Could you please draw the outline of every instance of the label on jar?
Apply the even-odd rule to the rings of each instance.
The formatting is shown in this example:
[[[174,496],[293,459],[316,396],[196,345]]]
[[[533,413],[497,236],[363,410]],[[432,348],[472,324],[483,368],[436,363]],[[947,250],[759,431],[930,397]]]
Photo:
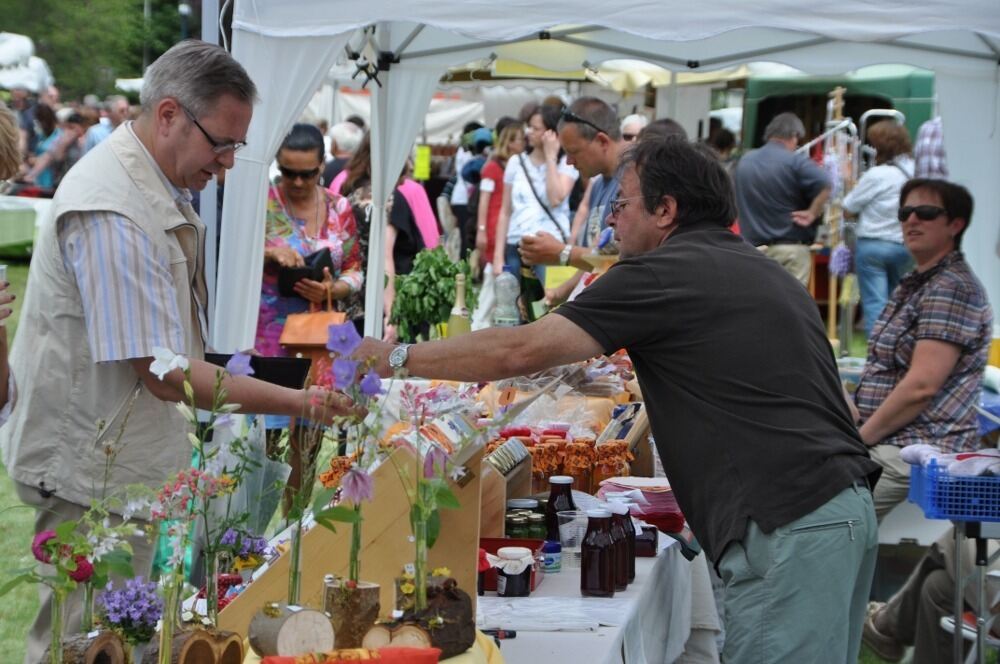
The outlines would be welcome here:
[[[497,577],[497,594],[502,597],[506,591],[507,581],[507,577],[503,574],[498,572]]]
[[[561,552],[544,552],[543,567],[545,572],[550,573],[559,572],[561,569]]]

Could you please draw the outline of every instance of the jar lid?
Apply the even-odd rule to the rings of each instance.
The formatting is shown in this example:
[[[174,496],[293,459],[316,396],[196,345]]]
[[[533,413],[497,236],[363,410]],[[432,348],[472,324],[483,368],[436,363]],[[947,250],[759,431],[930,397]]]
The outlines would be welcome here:
[[[611,512],[607,510],[603,509],[596,509],[594,510],[590,510],[586,511],[588,518],[611,518]]]
[[[527,517],[530,522],[544,522],[545,516],[541,514],[532,514]]]
[[[607,503],[609,512],[618,515],[627,515],[629,511],[628,507],[624,504],[620,502],[616,501],[610,501]]]
[[[527,518],[523,516],[514,516],[509,519],[512,524],[527,524]]]
[[[514,499],[507,500],[506,505],[508,510],[519,509],[535,510],[538,506],[538,500],[527,498],[516,498]]]
[[[498,557],[508,560],[518,560],[532,555],[532,551],[526,547],[503,547],[498,549],[497,553]]]
[[[550,484],[557,484],[561,485],[572,484],[573,480],[572,476],[559,475],[549,477]]]

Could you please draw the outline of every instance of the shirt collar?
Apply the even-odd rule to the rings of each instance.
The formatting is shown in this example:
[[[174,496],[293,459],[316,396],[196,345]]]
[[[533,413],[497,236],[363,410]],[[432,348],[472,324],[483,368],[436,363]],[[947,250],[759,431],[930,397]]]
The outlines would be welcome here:
[[[948,254],[935,265],[929,269],[923,272],[914,270],[900,280],[900,286],[911,288],[917,287],[925,283],[942,270],[955,264],[963,259],[963,253],[957,249]]]
[[[135,132],[133,126],[133,121],[129,120],[125,124],[129,132],[136,141],[149,161],[158,177],[170,193],[177,205],[190,204],[194,197],[188,188],[177,188],[166,176],[146,147],[139,138]]]

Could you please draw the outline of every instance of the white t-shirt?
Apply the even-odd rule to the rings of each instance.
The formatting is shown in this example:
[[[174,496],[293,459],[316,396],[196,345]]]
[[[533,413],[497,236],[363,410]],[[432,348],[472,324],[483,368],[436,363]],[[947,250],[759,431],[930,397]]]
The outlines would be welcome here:
[[[462,171],[464,167],[473,157],[472,153],[460,147],[455,154],[455,163],[457,179],[452,191],[450,201],[451,205],[467,205],[469,200],[469,185],[462,177]]]
[[[898,243],[903,243],[902,229],[897,217],[900,191],[905,183],[914,173],[914,161],[906,155],[900,155],[891,162],[876,166],[865,172],[856,185],[843,201],[844,209],[858,216],[857,237],[882,240]]]
[[[535,165],[529,157],[524,155],[517,155],[509,159],[505,169],[504,182],[511,192],[511,207],[507,238],[507,244],[515,244],[525,235],[545,231],[559,238],[560,234],[553,221],[539,203],[532,191],[532,185],[539,198],[549,209],[562,230],[562,235],[568,238],[570,226],[569,195],[565,197],[559,205],[553,208],[549,205],[546,189],[546,164]],[[569,166],[564,156],[556,166],[559,174],[568,176],[574,181],[580,176],[574,166]],[[530,183],[525,174],[525,169],[530,176]]]

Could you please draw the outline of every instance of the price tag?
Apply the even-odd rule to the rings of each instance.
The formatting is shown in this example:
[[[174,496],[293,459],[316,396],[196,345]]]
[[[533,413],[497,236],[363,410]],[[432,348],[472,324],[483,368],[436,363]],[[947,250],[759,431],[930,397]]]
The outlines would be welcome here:
[[[429,145],[418,145],[415,149],[415,153],[413,167],[413,179],[417,181],[426,181],[430,179],[431,171],[431,149]]]
[[[511,387],[507,387],[502,390],[498,398],[499,405],[503,407],[508,406],[513,402],[517,392],[515,388]]]
[[[87,633],[87,639],[90,640],[95,638],[100,635],[100,630],[96,629]]]
[[[302,607],[297,605],[288,605],[287,608],[290,612],[295,613],[302,611]]]
[[[416,574],[415,573],[415,568],[413,564],[412,563],[408,563],[404,565],[404,570],[407,574],[412,575]]]

